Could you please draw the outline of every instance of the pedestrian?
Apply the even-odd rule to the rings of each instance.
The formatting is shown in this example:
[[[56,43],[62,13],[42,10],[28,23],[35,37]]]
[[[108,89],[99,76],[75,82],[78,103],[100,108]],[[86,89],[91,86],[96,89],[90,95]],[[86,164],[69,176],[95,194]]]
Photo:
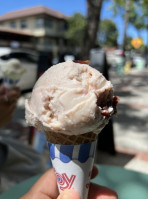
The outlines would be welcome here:
[[[8,189],[17,183],[34,175],[42,172],[45,171],[43,161],[40,155],[34,150],[31,147],[24,144],[20,141],[12,138],[8,136],[0,134],[0,176],[1,180],[0,193]],[[16,105],[21,93],[19,88],[13,88],[6,91],[4,85],[0,85],[0,126],[1,132],[5,126],[13,119],[13,115],[16,107]]]

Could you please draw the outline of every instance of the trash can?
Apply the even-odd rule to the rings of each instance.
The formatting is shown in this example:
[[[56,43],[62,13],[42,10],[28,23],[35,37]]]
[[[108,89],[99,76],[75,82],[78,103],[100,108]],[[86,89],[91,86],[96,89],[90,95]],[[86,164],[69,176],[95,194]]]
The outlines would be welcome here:
[[[145,68],[145,63],[146,65],[144,58],[142,57],[137,57],[135,61],[135,65],[137,69],[141,70]]]

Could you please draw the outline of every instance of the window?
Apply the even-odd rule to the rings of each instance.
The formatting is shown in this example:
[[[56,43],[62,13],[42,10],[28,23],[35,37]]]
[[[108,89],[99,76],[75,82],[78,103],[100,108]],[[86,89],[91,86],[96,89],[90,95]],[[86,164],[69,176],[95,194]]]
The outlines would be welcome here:
[[[8,60],[12,58],[14,58],[18,59],[22,62],[37,63],[38,59],[36,55],[30,53],[18,52],[12,52],[12,53],[2,56],[1,57],[2,60]]]
[[[23,29],[27,27],[27,23],[24,19],[22,22],[21,20],[21,28]]]
[[[29,62],[36,63],[37,61],[37,57],[35,55],[27,53],[19,52],[15,53],[11,53],[10,57],[11,55],[11,58],[16,58],[23,62]]]
[[[55,44],[58,45],[59,45],[59,38],[56,38],[55,40]]]
[[[10,22],[10,27],[12,28],[16,28],[16,22]]]
[[[52,28],[53,26],[53,21],[48,19],[46,19],[45,24],[46,28]]]
[[[43,27],[44,25],[44,19],[43,18],[40,18],[36,19],[36,27],[39,28]]]
[[[68,24],[65,22],[64,21],[61,25],[61,29],[64,31],[66,31],[68,28]]]

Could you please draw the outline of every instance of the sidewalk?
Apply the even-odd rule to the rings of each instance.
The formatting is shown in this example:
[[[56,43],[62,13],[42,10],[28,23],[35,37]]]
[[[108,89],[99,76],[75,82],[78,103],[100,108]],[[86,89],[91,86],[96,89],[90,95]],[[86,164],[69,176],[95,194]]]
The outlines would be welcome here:
[[[148,112],[148,78],[148,70],[140,71],[136,70],[132,70],[130,75],[125,76],[121,77],[115,77],[115,75],[111,75],[111,80],[114,86],[115,90],[115,94],[119,96],[120,100],[118,108],[118,117],[114,119],[115,125],[114,124],[115,131],[115,136],[116,146],[121,147],[139,150],[148,152],[148,124],[147,120]]]
[[[112,72],[110,74],[111,80],[114,86],[115,94],[120,97],[120,101],[118,107],[118,117],[114,119],[114,128],[115,142],[117,154],[116,156],[112,157],[107,154],[99,154],[101,160],[97,162],[112,164],[120,166],[124,166],[125,168],[143,172],[148,174],[148,114],[148,69],[140,70],[132,69],[129,75],[118,76]],[[101,156],[106,155],[105,159]]]

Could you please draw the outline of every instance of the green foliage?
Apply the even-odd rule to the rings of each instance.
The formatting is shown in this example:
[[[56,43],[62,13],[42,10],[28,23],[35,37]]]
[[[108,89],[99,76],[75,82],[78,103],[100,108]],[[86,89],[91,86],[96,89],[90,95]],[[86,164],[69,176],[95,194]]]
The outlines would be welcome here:
[[[112,20],[108,19],[105,19],[101,21],[99,29],[98,38],[99,44],[103,46],[108,46],[110,47],[117,46],[117,43],[118,31],[116,27],[116,25]]]
[[[137,29],[143,29],[147,28],[148,24],[148,0],[143,0],[139,1],[136,5],[135,3],[135,20],[133,24]]]
[[[114,15],[119,15],[123,17],[124,19],[123,39],[122,44],[122,48],[125,49],[126,49],[126,32],[127,26],[128,24],[133,25],[136,29],[139,36],[142,29],[147,29],[148,32],[148,0],[135,0],[137,1],[129,0],[112,0],[113,3],[111,7],[114,13]]]
[[[135,0],[137,1],[130,0],[130,5],[128,9],[129,9],[129,19],[128,23],[132,24],[137,30],[141,29],[145,29],[148,23],[148,0]],[[124,17],[126,13],[125,9],[127,0],[113,0],[113,3],[111,7],[109,8],[113,10],[114,15],[118,15],[118,14]]]
[[[109,9],[113,11],[113,15],[115,16],[120,13],[122,16],[124,14],[125,2],[124,0],[113,0],[111,6],[109,6]]]
[[[132,45],[131,46],[131,42],[133,38],[131,36],[127,36],[126,39],[125,43],[126,47],[126,50],[130,50],[134,49]]]
[[[84,34],[84,30],[86,25],[86,20],[84,16],[80,13],[75,13],[73,16],[68,19],[68,25],[67,38],[70,42],[72,45],[77,46],[81,46]]]

